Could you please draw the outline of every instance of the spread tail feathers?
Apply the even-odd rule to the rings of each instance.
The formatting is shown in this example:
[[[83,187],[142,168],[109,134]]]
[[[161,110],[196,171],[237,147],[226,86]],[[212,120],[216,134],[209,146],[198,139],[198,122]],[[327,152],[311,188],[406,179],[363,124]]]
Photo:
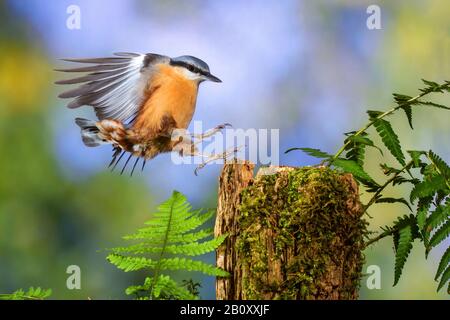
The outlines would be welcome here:
[[[133,174],[140,158],[144,157],[144,162],[142,166],[143,171],[145,164],[145,155],[140,145],[135,143],[136,141],[130,138],[129,134],[121,121],[105,119],[98,122],[81,118],[76,118],[75,122],[81,129],[82,140],[87,147],[95,147],[104,144],[113,144],[113,157],[111,162],[109,165],[113,171],[122,158],[126,153],[130,153],[121,171],[122,175],[132,157],[135,155],[136,159],[132,168],[131,175]]]
[[[85,119],[81,118],[76,118],[75,121],[77,125],[81,128],[81,132],[82,140],[86,146],[90,147],[94,147],[99,146],[99,145],[109,143],[98,136],[100,131],[97,126],[95,121]]]

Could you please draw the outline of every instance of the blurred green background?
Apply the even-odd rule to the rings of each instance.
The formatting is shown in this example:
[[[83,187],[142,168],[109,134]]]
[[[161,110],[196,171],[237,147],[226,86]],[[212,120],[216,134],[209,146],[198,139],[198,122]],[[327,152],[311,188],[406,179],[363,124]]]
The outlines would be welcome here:
[[[143,274],[124,274],[105,261],[106,252],[102,249],[122,244],[120,237],[134,230],[150,217],[153,210],[176,189],[186,194],[195,207],[215,207],[219,165],[208,166],[197,178],[193,174],[194,165],[175,166],[166,154],[153,160],[145,171],[130,178],[105,170],[110,156],[110,148],[87,149],[83,146],[73,119],[77,116],[93,117],[91,110],[66,110],[64,102],[55,97],[63,90],[52,84],[60,76],[51,70],[64,65],[58,58],[67,57],[106,56],[117,51],[156,52],[172,56],[187,54],[198,56],[208,62],[212,72],[225,81],[220,85],[205,84],[200,90],[195,119],[204,120],[205,126],[228,122],[237,128],[280,128],[280,152],[295,146],[315,147],[332,152],[338,149],[343,139],[342,133],[358,128],[364,124],[366,108],[382,109],[392,104],[391,92],[415,95],[421,78],[437,81],[450,80],[450,2],[446,0],[360,1],[121,1],[61,1],[15,0],[0,3],[0,293],[6,293],[21,287],[38,286],[53,288],[53,299],[123,299],[125,286],[141,282]],[[385,239],[366,250],[367,265],[379,265],[382,273],[381,290],[368,290],[365,277],[361,282],[361,299],[447,299],[445,290],[438,294],[433,279],[439,258],[450,242],[445,242],[425,260],[421,243],[411,254],[398,285],[392,288],[394,257],[391,239]],[[391,119],[399,130],[405,149],[433,149],[448,162],[450,158],[450,117],[444,112],[426,109],[415,112],[416,128],[412,133],[402,115]],[[374,230],[408,211],[400,205],[380,205],[371,210],[370,228]],[[66,268],[73,264],[80,266],[82,274],[82,290],[68,290]],[[375,3],[381,7],[381,30],[370,30],[366,27],[367,7]],[[286,165],[315,165],[314,159],[296,153],[280,154],[280,163]],[[81,9],[81,29],[72,30],[66,27],[67,7],[74,4]],[[202,282],[201,298],[214,298],[214,278],[197,276],[193,278]],[[368,170],[381,179],[377,165],[380,155],[369,150]],[[438,97],[437,101],[450,105],[448,97]],[[402,193],[391,191],[393,197]]]

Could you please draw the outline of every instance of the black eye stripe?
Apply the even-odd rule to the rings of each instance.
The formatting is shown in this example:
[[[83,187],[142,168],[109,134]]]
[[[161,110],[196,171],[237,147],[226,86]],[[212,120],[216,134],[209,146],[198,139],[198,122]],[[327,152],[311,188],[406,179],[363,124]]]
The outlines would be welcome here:
[[[192,72],[200,74],[205,75],[208,73],[204,71],[193,65],[186,63],[182,61],[171,61],[171,64],[176,66],[180,66],[185,68]]]

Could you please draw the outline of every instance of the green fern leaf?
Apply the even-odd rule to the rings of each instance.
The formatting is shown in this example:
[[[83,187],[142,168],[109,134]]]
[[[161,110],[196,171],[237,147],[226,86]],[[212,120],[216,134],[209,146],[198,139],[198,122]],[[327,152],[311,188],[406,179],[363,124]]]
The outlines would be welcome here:
[[[450,278],[450,266],[448,266],[446,270],[444,272],[440,281],[438,285],[437,291],[441,291],[440,290],[447,282],[449,282]],[[448,293],[450,294],[450,285],[449,283]]]
[[[402,108],[402,109],[405,113],[409,124],[411,129],[415,129],[413,128],[412,119],[412,109],[411,105],[407,105],[400,108]]]
[[[172,220],[173,224],[171,226],[170,232],[168,236],[167,240],[171,242],[173,237],[179,237],[185,233],[195,229],[202,225],[208,221],[214,216],[215,212],[213,211],[209,211],[201,215],[197,212],[183,220]],[[166,237],[167,225],[168,221],[166,221],[166,226],[158,225],[151,225],[147,227],[139,229],[137,233],[132,235],[126,236],[125,239],[154,239],[159,240]]]
[[[201,240],[208,237],[213,235],[213,228],[206,228],[208,229],[203,229],[197,232],[187,233],[183,234],[169,235],[168,239],[169,243],[189,243]],[[152,237],[152,234],[146,233],[139,233],[139,232],[135,234],[123,237],[126,240],[136,240],[145,239],[144,245],[152,246],[150,245],[156,245],[162,241],[161,235],[158,237]]]
[[[445,161],[432,151],[430,150],[428,153],[428,157],[439,172],[444,178],[446,181],[450,181],[450,168]]]
[[[421,79],[423,83],[429,87],[436,89],[437,88],[441,86],[437,83],[429,80],[423,79]]]
[[[437,281],[443,272],[444,272],[445,268],[449,266],[450,262],[450,245],[446,250],[441,259],[435,276],[435,280]]]
[[[188,290],[180,286],[173,280],[168,276],[164,275],[160,275],[155,283],[153,287],[153,297],[156,299],[166,299],[189,300],[195,300],[199,298],[195,295],[191,294]],[[131,286],[126,289],[126,295],[135,295],[139,298],[143,295],[148,295],[153,283],[154,278],[147,277],[142,285]]]
[[[427,219],[428,212],[433,199],[432,197],[427,197],[423,198],[420,198],[418,202],[416,218],[419,229],[421,231],[425,245],[427,245],[429,238],[429,234],[427,233],[425,228]]]
[[[427,219],[426,222],[425,227],[426,231],[431,233],[434,229],[438,227],[448,219],[450,215],[450,207],[437,206],[435,209]]]
[[[400,108],[404,111],[411,129],[413,129],[412,120],[412,105],[417,104],[417,102],[416,101],[412,102],[413,97],[407,95],[399,94],[394,93],[393,95],[396,102]]]
[[[370,119],[374,119],[382,115],[384,112],[376,110],[367,110],[367,114],[368,114]]]
[[[429,101],[418,101],[418,103],[425,106],[429,106],[441,109],[450,110],[450,107],[448,107],[444,105],[436,103]]]
[[[422,155],[426,155],[427,153],[424,151],[413,150],[409,150],[407,151],[413,161],[414,167],[416,168],[420,166],[422,162],[420,158]]]
[[[446,188],[444,176],[434,176],[428,181],[423,181],[419,183],[416,184],[410,194],[410,200],[412,203],[415,199],[419,198],[423,198],[427,197],[432,196],[438,191],[440,190],[444,190]]]
[[[196,256],[208,253],[208,252],[212,252],[221,245],[227,236],[228,235],[222,235],[212,239],[208,241],[205,241],[201,243],[192,243],[181,245],[173,245],[167,246],[167,253],[176,254],[181,254],[189,256]]]
[[[146,222],[146,227],[139,229],[136,233],[123,237],[127,240],[140,241],[131,245],[109,249],[113,252],[107,256],[107,260],[123,271],[127,272],[148,269],[153,271],[153,277],[148,277],[145,283],[141,286],[132,286],[127,289],[127,294],[146,292],[147,296],[138,295],[138,299],[177,299],[192,298],[192,295],[188,296],[185,289],[177,285],[170,277],[159,274],[163,270],[197,271],[208,275],[225,277],[229,275],[226,271],[204,262],[188,259],[183,256],[198,256],[215,250],[225,240],[226,234],[216,238],[207,239],[213,235],[213,228],[208,228],[197,230],[214,216],[215,210],[210,210],[204,213],[200,210],[193,210],[184,195],[175,191],[171,198],[161,204],[153,215],[152,219]]]
[[[160,275],[154,287],[155,296],[159,297],[170,298],[174,298],[180,300],[197,300],[198,296],[192,294],[186,289],[180,286],[173,280],[168,276]],[[151,281],[149,284],[151,288]]]
[[[442,86],[435,82],[423,79],[422,80],[426,86],[425,88],[420,89],[420,91],[424,93],[437,92],[443,92],[442,87]]]
[[[383,119],[376,119],[378,120],[372,119],[375,120],[374,125],[384,144],[391,153],[398,161],[400,164],[405,165],[405,160],[398,137],[395,133],[390,123]]]
[[[402,171],[403,170],[392,167],[391,167],[386,164],[382,163],[381,165],[380,163],[380,167],[385,175],[388,176],[392,174],[398,174],[402,172]]]
[[[10,294],[0,294],[0,300],[43,300],[51,296],[53,290],[49,289],[43,289],[39,287],[33,288],[35,287],[31,287],[26,291],[22,290],[24,289],[19,289],[14,292]]]
[[[320,158],[330,158],[333,156],[318,149],[308,148],[291,148],[287,150],[286,149],[285,153],[290,153],[288,152],[299,150],[304,152],[309,155],[313,157]]]
[[[147,268],[154,269],[158,265],[161,270],[176,270],[197,271],[214,276],[220,276],[224,277],[229,275],[227,272],[221,269],[202,262],[184,258],[173,258],[161,259],[158,261],[143,257],[133,257],[116,254],[110,254],[107,258],[110,262],[120,269],[126,272],[135,271]]]
[[[346,159],[351,160],[357,162],[360,166],[364,166],[365,147],[367,146],[375,148],[383,154],[382,150],[374,144],[372,140],[367,137],[367,133],[364,132],[359,135],[355,135],[357,132],[350,132],[345,134],[348,136],[344,141],[346,154]]]
[[[440,244],[443,241],[449,236],[450,232],[450,220],[447,220],[445,224],[444,224],[434,233],[429,242],[429,243],[427,250],[427,254],[433,248]]]
[[[401,203],[405,205],[412,211],[412,209],[409,203],[403,198],[399,198],[383,197],[385,198],[380,198],[375,201],[377,203]]]
[[[113,264],[118,268],[126,272],[139,270],[146,268],[155,268],[158,262],[144,257],[135,257],[125,256],[117,254],[109,254],[106,259]]]
[[[191,256],[196,256],[208,253],[214,251],[225,239],[227,235],[223,235],[216,238],[210,239],[212,240],[201,242],[203,243],[192,242],[184,244],[169,245],[165,247],[165,252],[169,254],[181,254]],[[148,242],[146,242],[126,247],[119,247],[111,249],[115,253],[130,253],[134,254],[155,253],[161,253],[164,248],[156,246],[153,242],[150,246]]]
[[[354,175],[356,179],[364,181],[373,182],[371,183],[377,184],[376,183],[369,174],[365,172],[363,168],[357,163],[354,161],[346,159],[339,158],[334,160],[333,161],[333,166],[341,168],[344,172],[348,172]]]
[[[358,142],[354,139],[350,137],[343,142],[348,146],[345,147],[346,155],[345,154],[346,159],[350,160],[355,162],[362,167],[364,165],[365,149],[365,145]]]
[[[212,266],[201,261],[197,261],[184,258],[175,258],[161,259],[159,262],[148,258],[138,257],[129,257],[116,254],[110,254],[107,260],[126,272],[140,270],[146,268],[155,268],[159,263],[162,270],[177,270],[198,271],[210,275],[224,277],[230,275],[221,269]]]
[[[417,225],[413,216],[404,216],[397,221],[394,226],[395,230],[394,237],[394,246],[396,250],[395,267],[394,286],[398,283],[404,266],[411,250],[413,241],[418,235]]]
[[[208,275],[224,277],[229,276],[229,273],[221,269],[200,261],[193,260],[184,258],[179,258],[178,257],[174,258],[160,259],[161,269],[164,270],[179,270],[196,271],[204,273]]]

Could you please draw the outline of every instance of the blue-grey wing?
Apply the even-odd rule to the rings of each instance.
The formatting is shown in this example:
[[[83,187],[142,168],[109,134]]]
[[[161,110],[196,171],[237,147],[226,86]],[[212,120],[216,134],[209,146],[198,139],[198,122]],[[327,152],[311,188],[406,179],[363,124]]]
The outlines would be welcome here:
[[[66,106],[70,108],[77,108],[85,105],[93,107],[99,120],[108,119],[112,119],[124,122],[137,114],[145,99],[146,88],[154,73],[154,65],[161,63],[167,63],[169,58],[164,56],[155,54],[119,53],[114,53],[115,57],[84,59],[62,59],[66,61],[93,65],[68,69],[57,69],[56,71],[75,73],[79,72],[88,74],[83,76],[71,79],[58,81],[54,83],[67,85],[76,84],[81,84],[79,87],[65,92],[59,95],[60,98],[70,98],[74,99]]]

